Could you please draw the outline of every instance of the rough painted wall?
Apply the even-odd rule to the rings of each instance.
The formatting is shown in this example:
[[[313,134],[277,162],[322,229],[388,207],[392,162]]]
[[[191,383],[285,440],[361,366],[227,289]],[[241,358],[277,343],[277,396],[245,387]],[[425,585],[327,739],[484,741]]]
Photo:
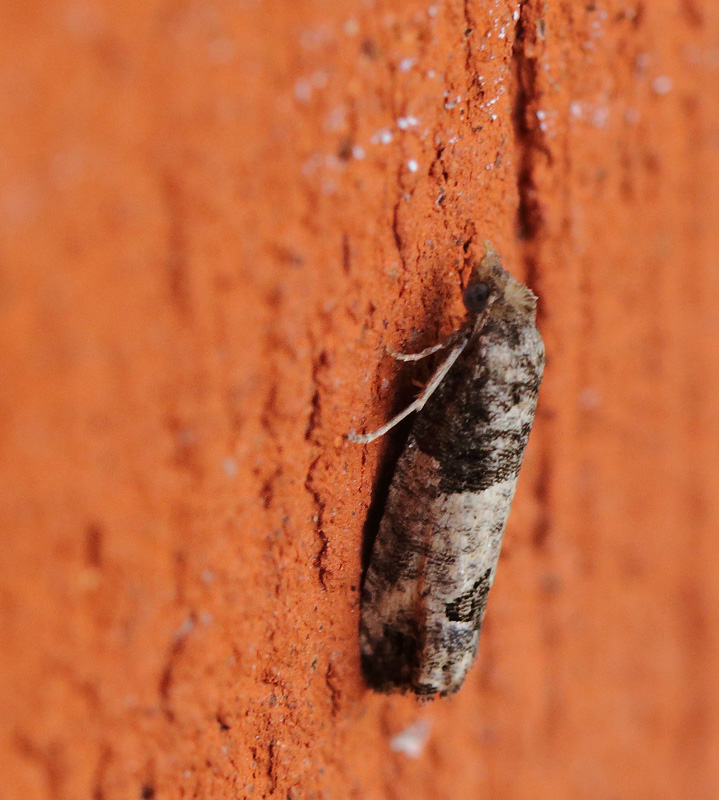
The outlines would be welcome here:
[[[711,0],[463,0],[245,0],[8,2],[0,7],[0,664],[0,767],[4,798],[186,798],[708,798],[719,797],[719,53],[719,5]],[[388,418],[399,374],[382,347],[421,348],[449,332],[462,315],[459,290],[486,237],[503,253],[507,267],[538,292],[549,363],[476,666],[459,696],[429,705],[368,694],[359,675],[357,624],[362,532],[385,447],[350,445],[343,433]],[[396,736],[409,727],[415,758]]]

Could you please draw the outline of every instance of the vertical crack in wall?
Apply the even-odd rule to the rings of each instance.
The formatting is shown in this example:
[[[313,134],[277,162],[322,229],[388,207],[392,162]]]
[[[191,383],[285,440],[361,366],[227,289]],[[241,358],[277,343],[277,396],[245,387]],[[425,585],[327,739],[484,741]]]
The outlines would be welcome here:
[[[329,542],[328,537],[324,529],[324,523],[326,502],[315,481],[315,474],[323,455],[322,451],[312,461],[307,471],[304,483],[305,488],[311,498],[316,511],[313,520],[316,536],[319,542],[319,547],[314,563],[318,573],[319,581],[323,589],[327,589],[326,580],[328,572],[326,564]],[[307,442],[321,448],[322,444],[317,437],[316,433],[321,424],[321,399],[322,375],[329,367],[329,357],[326,350],[322,350],[312,361],[312,381],[313,389],[311,409],[309,414],[304,437]]]
[[[538,247],[545,228],[540,196],[536,181],[535,172],[538,159],[551,163],[551,154],[546,146],[536,113],[540,98],[538,55],[543,51],[544,25],[541,15],[541,6],[530,0],[521,5],[512,52],[515,93],[513,108],[513,120],[517,161],[517,191],[518,197],[517,220],[517,234],[520,240],[527,284],[539,294],[542,283],[538,255]],[[550,485],[553,470],[550,437],[544,436],[539,439],[539,463],[534,492],[538,513],[532,539],[534,545],[542,548],[551,529]],[[541,329],[546,314],[546,306],[539,300],[537,316]]]
[[[392,229],[393,237],[400,261],[405,273],[408,271],[408,266],[404,251],[405,250],[400,231],[400,223],[399,219],[400,207],[402,200],[402,189],[398,179],[400,198],[394,203],[392,214]]]
[[[463,5],[463,13],[465,24],[465,28],[463,32],[463,38],[465,42],[465,68],[468,78],[468,82],[471,87],[475,83],[473,77],[476,71],[473,67],[472,62],[472,56],[471,37],[475,27],[475,23],[470,12],[470,0],[464,0]]]
[[[275,749],[275,740],[270,740],[268,747],[268,755],[267,774],[269,785],[269,790],[272,794],[276,791],[278,783],[277,756]]]
[[[188,249],[185,215],[180,183],[169,170],[160,175],[160,184],[167,217],[167,247],[166,270],[171,304],[180,318],[186,320],[191,313],[191,304],[189,278]]]
[[[540,151],[549,159],[549,154],[543,144],[536,117],[532,110],[536,104],[539,94],[537,78],[537,43],[539,20],[532,12],[531,3],[524,3],[521,8],[512,54],[515,78],[515,100],[513,110],[513,120],[518,161],[517,180],[519,202],[517,216],[517,228],[520,239],[526,242],[536,238],[543,223],[541,209],[534,177],[534,169],[537,156]]]
[[[175,721],[175,714],[172,705],[171,693],[174,680],[175,668],[185,649],[187,642],[187,638],[195,626],[195,615],[193,611],[174,633],[168,649],[168,653],[161,673],[158,688],[161,710],[166,719],[171,723]]]
[[[52,800],[59,799],[63,795],[67,769],[62,757],[64,753],[61,746],[56,740],[44,746],[36,743],[31,737],[20,732],[16,732],[14,739],[14,745],[16,752],[20,757],[32,762],[43,776],[48,798]]]
[[[112,757],[112,752],[109,746],[106,742],[102,742],[99,755],[97,759],[91,784],[90,796],[91,800],[105,800],[106,794],[104,787],[105,779]]]
[[[319,540],[319,549],[315,558],[314,564],[318,572],[318,578],[323,589],[327,589],[326,579],[327,575],[326,559],[328,552],[328,538],[323,526],[324,524],[325,502],[314,484],[314,474],[323,455],[319,455],[314,459],[309,468],[305,482],[305,488],[310,495],[316,508],[316,513],[313,519],[316,535]]]

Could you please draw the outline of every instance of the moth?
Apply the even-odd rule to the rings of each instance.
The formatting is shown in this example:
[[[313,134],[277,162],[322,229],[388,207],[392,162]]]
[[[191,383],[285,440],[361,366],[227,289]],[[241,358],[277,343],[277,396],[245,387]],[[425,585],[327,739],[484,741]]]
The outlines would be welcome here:
[[[489,590],[493,583],[505,527],[533,420],[544,367],[544,344],[536,324],[537,297],[505,270],[490,243],[485,243],[486,255],[474,268],[463,296],[467,319],[445,342],[413,355],[393,354],[400,360],[415,361],[441,351],[446,354],[422,392],[406,409],[376,431],[363,435],[349,434],[351,441],[368,443],[380,437],[408,415],[416,412],[409,438],[397,464],[363,584],[361,599],[360,644],[363,673],[368,686],[380,692],[409,691],[425,697],[450,695],[458,690],[475,659]]]

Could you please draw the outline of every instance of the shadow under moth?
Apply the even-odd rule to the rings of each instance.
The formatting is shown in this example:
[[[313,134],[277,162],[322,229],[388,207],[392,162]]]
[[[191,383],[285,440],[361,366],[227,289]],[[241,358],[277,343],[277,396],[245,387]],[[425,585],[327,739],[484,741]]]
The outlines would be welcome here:
[[[348,436],[354,442],[368,443],[381,436],[409,414],[416,412],[409,438],[397,464],[362,588],[360,634],[362,666],[366,682],[376,691],[412,691],[424,697],[456,693],[475,659],[489,590],[494,580],[503,535],[533,419],[544,366],[544,344],[535,322],[537,297],[502,268],[500,259],[488,241],[485,256],[474,268],[463,298],[467,314],[463,325],[444,342],[414,355],[392,354],[400,360],[415,361],[441,351],[446,354],[422,392],[409,407],[373,433]]]

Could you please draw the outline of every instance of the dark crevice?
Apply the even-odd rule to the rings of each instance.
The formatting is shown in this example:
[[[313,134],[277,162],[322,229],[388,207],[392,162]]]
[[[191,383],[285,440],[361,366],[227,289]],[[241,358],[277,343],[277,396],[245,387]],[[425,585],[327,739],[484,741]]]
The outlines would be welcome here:
[[[93,800],[105,800],[106,795],[104,789],[105,777],[111,758],[111,752],[109,747],[103,743],[94,773],[90,795]]]
[[[277,467],[271,474],[262,484],[259,493],[260,500],[262,505],[265,509],[269,508],[273,502],[275,485],[282,473],[281,467]]]
[[[522,8],[516,29],[516,35],[513,47],[513,57],[516,80],[516,95],[513,110],[513,120],[519,160],[517,179],[519,202],[517,216],[517,231],[520,239],[526,241],[536,237],[542,224],[542,216],[533,174],[538,149],[547,152],[539,144],[538,131],[533,121],[530,125],[532,101],[537,97],[537,63],[535,57],[530,57],[527,52],[528,28],[526,17],[528,8],[525,3]]]
[[[329,543],[327,535],[323,529],[325,508],[325,502],[320,493],[314,486],[314,474],[322,456],[318,456],[311,464],[308,470],[304,485],[306,490],[311,496],[317,512],[314,519],[316,534],[319,540],[319,549],[314,560],[314,565],[318,572],[319,581],[323,589],[327,589],[327,578],[328,572],[326,564]]]
[[[259,422],[263,430],[272,444],[267,449],[279,458],[282,446],[277,443],[277,436],[274,426],[274,420],[281,415],[277,405],[277,386],[273,383],[269,388],[260,413]],[[263,478],[259,493],[259,498],[265,510],[273,504],[276,485],[282,476],[283,472],[281,464],[277,463],[270,473]]]
[[[310,464],[305,477],[304,486],[306,490],[310,495],[316,511],[313,519],[317,537],[319,541],[319,547],[314,563],[317,570],[320,583],[323,589],[327,588],[328,571],[326,562],[327,558],[329,541],[324,529],[325,510],[326,502],[322,494],[315,484],[315,474],[318,468],[322,455],[318,455]],[[317,433],[321,426],[322,414],[321,400],[323,387],[322,382],[324,374],[330,363],[329,353],[323,349],[312,359],[311,372],[311,380],[314,387],[311,402],[311,408],[305,428],[304,440],[320,448],[322,443]]]
[[[341,692],[337,684],[338,684],[336,670],[331,662],[326,669],[325,680],[330,693],[330,697],[332,710],[332,716],[337,716],[340,709],[340,702]]]
[[[348,276],[351,272],[351,248],[348,234],[344,233],[343,232],[341,241],[342,245],[342,265],[344,273]]]
[[[168,233],[167,244],[167,274],[171,301],[179,316],[187,317],[191,309],[190,295],[188,253],[186,227],[181,188],[177,180],[169,171],[161,175],[161,184],[162,194],[167,214]]]
[[[535,112],[541,98],[538,57],[543,50],[544,30],[541,17],[541,5],[523,1],[520,11],[513,48],[513,60],[516,92],[513,109],[513,121],[518,164],[517,175],[518,206],[516,223],[518,237],[524,244],[522,249],[526,281],[530,288],[537,290],[541,284],[541,276],[536,251],[536,244],[543,234],[545,223],[535,175],[537,164],[541,160],[551,165],[552,158]],[[534,492],[538,508],[538,516],[532,540],[535,547],[543,548],[551,529],[551,506],[549,492],[553,465],[551,439],[546,436],[539,440],[539,469]],[[546,317],[546,305],[539,302],[537,316],[540,329]]]
[[[472,57],[471,38],[475,28],[475,25],[469,10],[469,4],[470,0],[464,0],[463,7],[463,11],[465,22],[464,38],[465,42],[465,69],[469,86],[473,88],[474,84],[473,78],[474,72],[472,66]]]
[[[700,28],[704,26],[705,22],[705,15],[701,3],[697,0],[680,0],[680,6],[682,14],[689,25],[696,28]]]
[[[171,723],[176,719],[171,705],[171,694],[177,662],[185,650],[188,636],[195,624],[195,616],[193,611],[173,636],[165,664],[161,674],[158,688],[160,699],[160,705],[162,712]]]
[[[320,412],[320,393],[317,388],[313,393],[311,400],[311,409],[304,435],[305,441],[309,441],[312,439],[313,433],[318,423]]]
[[[268,764],[267,771],[270,787],[270,792],[274,793],[277,788],[277,771],[275,747],[274,741],[270,741],[268,748]]]
[[[96,522],[89,522],[86,528],[85,537],[85,558],[88,565],[96,568],[101,566],[103,553],[103,530],[101,525]]]
[[[399,213],[401,198],[394,204],[392,218],[392,231],[395,244],[403,269],[407,271],[408,267],[404,253],[404,249],[399,229]]]
[[[35,763],[44,776],[47,790],[47,796],[52,799],[59,798],[64,794],[63,789],[65,774],[65,769],[60,757],[61,753],[59,745],[55,742],[42,746],[33,741],[30,737],[18,732],[15,736],[15,748],[21,756]]]
[[[326,350],[322,350],[317,357],[313,359],[311,372],[312,372],[311,378],[314,389],[311,401],[311,408],[304,434],[304,439],[309,442],[314,440],[314,434],[320,423],[321,417],[321,405],[320,382],[321,374],[327,369],[329,362],[329,357]],[[314,442],[316,445],[320,442]]]

